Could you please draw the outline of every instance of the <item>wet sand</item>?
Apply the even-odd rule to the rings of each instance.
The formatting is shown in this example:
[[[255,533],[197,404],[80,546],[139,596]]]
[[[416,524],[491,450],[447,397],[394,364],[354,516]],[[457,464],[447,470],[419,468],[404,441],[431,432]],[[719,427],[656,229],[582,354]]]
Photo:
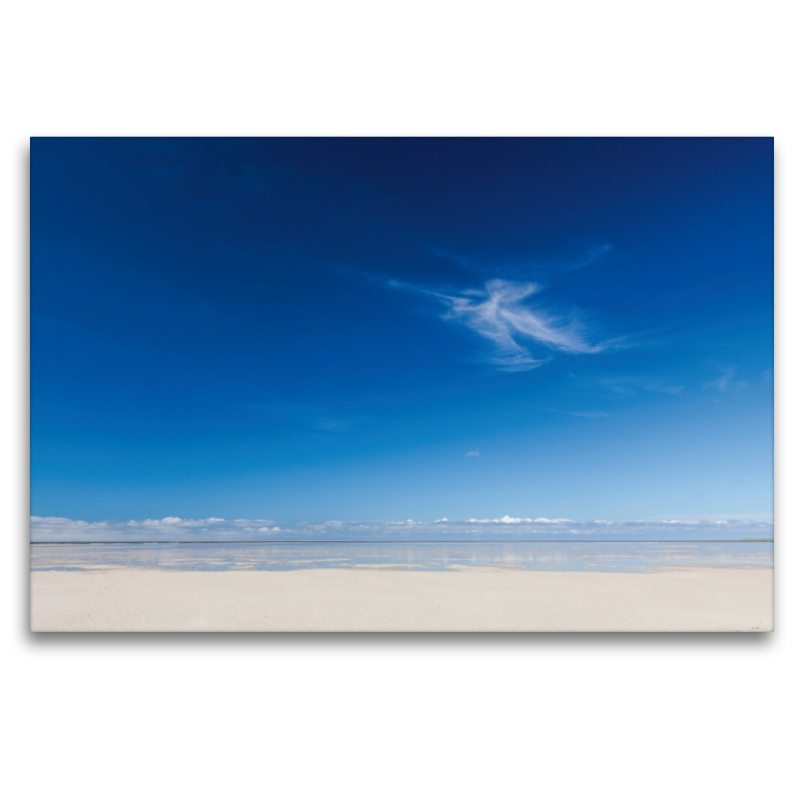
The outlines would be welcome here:
[[[773,570],[761,568],[695,568],[665,569],[649,573],[577,572],[484,569],[443,572],[382,569],[304,569],[285,571],[179,571],[124,568],[82,572],[44,571],[31,573],[31,630],[37,632],[188,631],[300,631],[305,632],[420,631],[443,632],[468,631],[770,631],[773,626]]]

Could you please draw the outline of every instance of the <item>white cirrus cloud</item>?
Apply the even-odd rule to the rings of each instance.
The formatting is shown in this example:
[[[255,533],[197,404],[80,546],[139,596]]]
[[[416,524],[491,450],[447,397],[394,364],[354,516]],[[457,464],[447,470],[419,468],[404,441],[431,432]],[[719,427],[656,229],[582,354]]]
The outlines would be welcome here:
[[[737,369],[736,365],[723,370],[715,379],[700,384],[703,389],[715,389],[721,393],[727,392],[733,390],[739,390],[747,387],[747,381],[735,379]]]
[[[467,290],[454,294],[431,291],[396,281],[389,282],[392,287],[433,297],[447,307],[443,318],[461,323],[491,343],[495,354],[489,359],[504,371],[524,371],[533,369],[547,362],[550,358],[535,358],[529,347],[536,346],[571,354],[601,352],[609,347],[610,343],[591,344],[586,338],[582,326],[575,320],[566,320],[540,307],[533,307],[523,302],[542,291],[542,284],[513,281],[499,278],[487,281],[481,288]]]

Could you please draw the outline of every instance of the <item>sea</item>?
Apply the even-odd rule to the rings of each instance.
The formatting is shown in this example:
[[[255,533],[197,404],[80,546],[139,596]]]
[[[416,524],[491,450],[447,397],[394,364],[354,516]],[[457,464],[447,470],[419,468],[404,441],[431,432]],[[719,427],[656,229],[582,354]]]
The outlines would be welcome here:
[[[379,569],[446,571],[481,569],[572,571],[649,572],[671,568],[706,567],[769,568],[773,566],[773,541],[612,541],[572,542],[566,541],[372,542],[286,542],[266,541],[226,542],[31,543],[31,570],[87,571],[121,568],[216,571],[232,570]]]

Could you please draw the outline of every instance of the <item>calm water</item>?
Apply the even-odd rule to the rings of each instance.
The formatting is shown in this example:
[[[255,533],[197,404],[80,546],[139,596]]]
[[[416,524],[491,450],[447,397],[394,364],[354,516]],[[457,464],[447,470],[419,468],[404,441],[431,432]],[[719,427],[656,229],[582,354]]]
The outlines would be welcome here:
[[[258,543],[57,544],[31,544],[31,570],[89,570],[120,567],[190,570],[286,570],[316,568],[387,568],[411,570],[455,570],[465,568],[497,568],[543,570],[644,572],[666,567],[712,566],[723,567],[773,567],[773,544],[769,542],[622,542],[604,543],[541,542],[397,543]]]

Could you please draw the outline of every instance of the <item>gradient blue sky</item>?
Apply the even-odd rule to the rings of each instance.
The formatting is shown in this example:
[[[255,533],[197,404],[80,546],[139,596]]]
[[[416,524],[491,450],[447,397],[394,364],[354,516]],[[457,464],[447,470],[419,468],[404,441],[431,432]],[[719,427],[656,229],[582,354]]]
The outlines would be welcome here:
[[[87,520],[176,517],[308,521],[567,517],[573,519],[772,519],[773,283],[773,141],[755,139],[36,139],[31,143],[31,514]]]

